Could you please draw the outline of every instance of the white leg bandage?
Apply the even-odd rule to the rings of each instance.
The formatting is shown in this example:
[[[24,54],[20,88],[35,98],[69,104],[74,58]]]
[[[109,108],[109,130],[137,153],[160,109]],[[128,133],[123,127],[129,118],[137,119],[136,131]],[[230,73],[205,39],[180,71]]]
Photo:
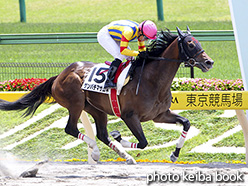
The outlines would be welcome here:
[[[125,150],[119,142],[116,141],[112,142],[112,141],[107,145],[112,149],[122,158],[126,159],[127,164],[136,164],[136,162],[128,153],[127,154]]]
[[[176,145],[177,148],[182,148],[185,140],[186,138],[187,132],[186,131],[182,131],[182,133]]]
[[[78,139],[80,139],[85,142],[92,148],[96,145],[96,142],[87,136],[81,133],[78,134]]]
[[[84,139],[85,135],[81,133],[78,134],[78,139],[80,139],[84,141]]]
[[[100,152],[97,146],[96,142],[87,136],[81,133],[78,134],[78,139],[79,139],[85,142],[86,144],[87,142],[88,147],[92,149],[91,154],[91,156],[94,161],[98,161],[100,158]]]
[[[128,148],[137,148],[137,143],[132,143],[123,139],[122,138],[120,142],[123,147]]]
[[[111,141],[108,146],[113,150],[117,152],[118,153],[119,152],[115,144]]]

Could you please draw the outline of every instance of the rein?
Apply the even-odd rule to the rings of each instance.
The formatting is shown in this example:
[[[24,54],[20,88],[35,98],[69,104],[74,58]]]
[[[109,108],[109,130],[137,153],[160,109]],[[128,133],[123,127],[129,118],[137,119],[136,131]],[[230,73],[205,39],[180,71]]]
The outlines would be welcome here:
[[[185,61],[184,60],[180,60],[167,58],[161,57],[156,57],[148,56],[148,59],[157,60],[161,61],[160,60],[168,61],[177,62],[181,63]]]
[[[197,56],[204,52],[204,51],[201,46],[197,42],[196,45],[196,49],[198,49],[200,50],[193,55],[191,55],[191,52],[187,49],[184,48],[184,43],[187,42],[186,37],[184,36],[178,38],[179,55],[180,59],[173,59],[161,57],[158,57],[148,56],[147,59],[168,61],[179,63],[181,63],[183,62],[187,64],[192,67],[193,67],[197,64],[200,64],[195,59]]]
[[[180,60],[167,58],[161,57],[156,57],[148,56],[148,59],[156,60],[161,61],[169,61],[173,62],[180,63],[184,62],[192,67],[193,67],[200,62],[197,62],[194,58],[196,57],[203,52],[205,51],[203,50],[201,50],[201,51],[197,53],[194,57],[190,58],[189,58],[186,60],[178,59]]]

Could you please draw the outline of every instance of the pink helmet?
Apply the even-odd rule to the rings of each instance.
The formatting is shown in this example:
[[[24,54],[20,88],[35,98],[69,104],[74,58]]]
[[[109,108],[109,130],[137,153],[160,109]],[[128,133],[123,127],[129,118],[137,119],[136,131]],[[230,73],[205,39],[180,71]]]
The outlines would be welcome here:
[[[153,22],[149,20],[145,20],[147,21],[143,21],[139,26],[139,28],[143,35],[144,35],[148,38],[153,40],[156,39],[157,29],[157,28],[154,22]]]

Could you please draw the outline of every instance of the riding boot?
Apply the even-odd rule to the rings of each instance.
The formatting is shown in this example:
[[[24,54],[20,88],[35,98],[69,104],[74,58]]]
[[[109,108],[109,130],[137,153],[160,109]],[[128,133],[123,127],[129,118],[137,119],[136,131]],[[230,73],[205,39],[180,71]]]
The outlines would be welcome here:
[[[116,58],[111,64],[107,74],[107,79],[105,83],[104,88],[116,88],[116,84],[113,82],[115,77],[116,72],[118,68],[122,61]]]

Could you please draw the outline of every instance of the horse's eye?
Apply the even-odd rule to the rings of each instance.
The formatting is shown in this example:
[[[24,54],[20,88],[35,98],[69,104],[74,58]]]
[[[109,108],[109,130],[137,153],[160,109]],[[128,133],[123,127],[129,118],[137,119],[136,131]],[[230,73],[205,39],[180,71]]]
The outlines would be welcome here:
[[[194,43],[190,42],[189,45],[190,48],[194,48],[195,44],[194,46]]]

